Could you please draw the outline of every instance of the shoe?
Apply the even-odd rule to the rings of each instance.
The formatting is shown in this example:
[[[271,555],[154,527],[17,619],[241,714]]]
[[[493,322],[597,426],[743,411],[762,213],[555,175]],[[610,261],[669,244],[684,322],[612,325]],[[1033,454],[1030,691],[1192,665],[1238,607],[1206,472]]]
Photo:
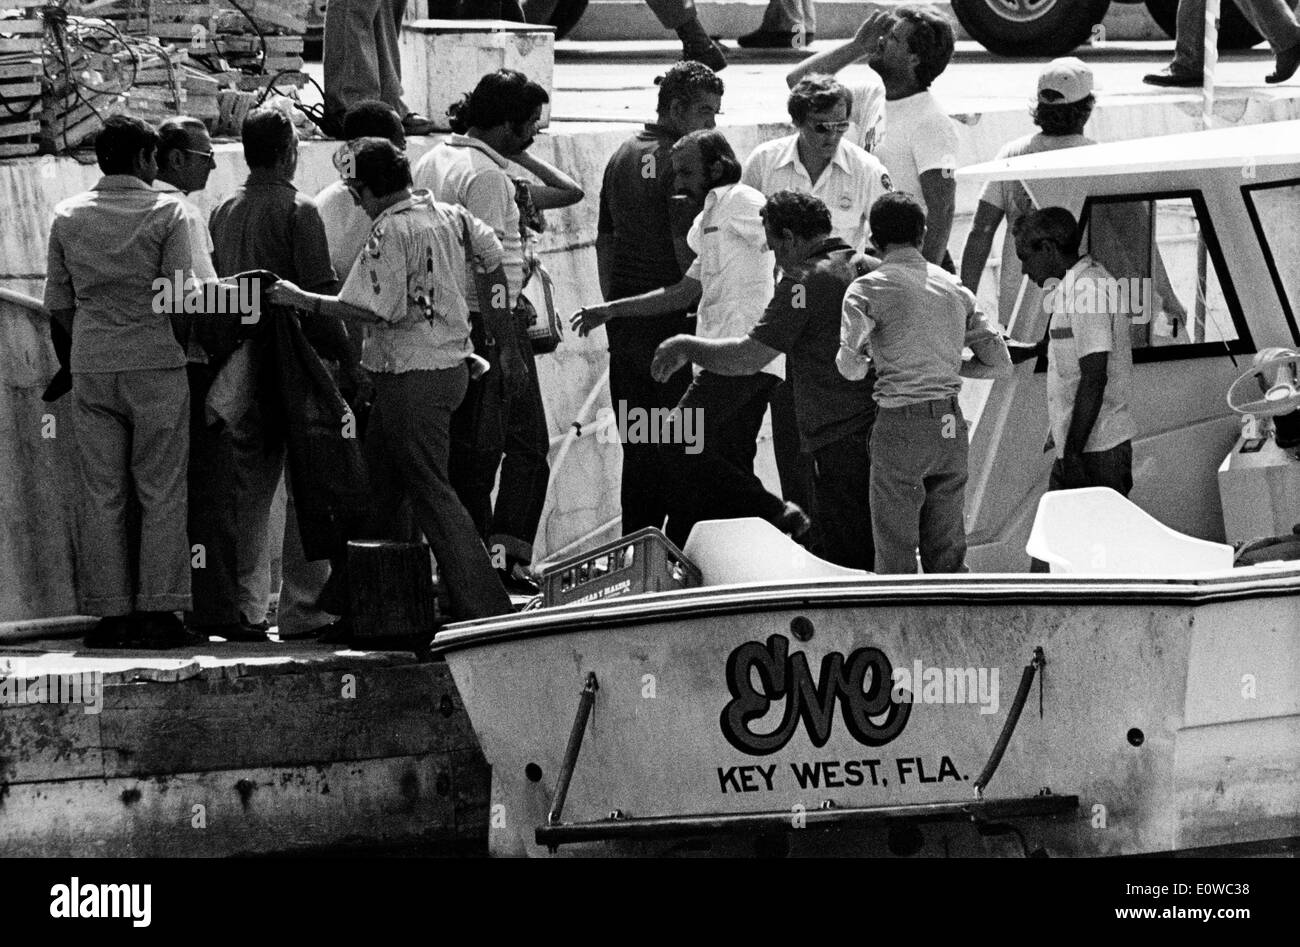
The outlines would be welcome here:
[[[262,629],[248,623],[241,617],[241,621],[212,626],[206,626],[190,629],[195,633],[205,636],[212,636],[219,637],[228,642],[265,642],[269,640],[267,636],[266,629]]]
[[[1203,83],[1203,76],[1195,73],[1175,72],[1172,67],[1166,67],[1159,72],[1145,75],[1142,81],[1148,84],[1164,87],[1200,87]]]
[[[317,126],[326,137],[339,140],[343,139],[344,134],[342,121],[344,112],[323,114]]]
[[[403,117],[402,122],[404,133],[409,136],[423,136],[432,134],[438,130],[433,121],[418,113],[412,112]]]
[[[165,649],[191,646],[207,642],[206,638],[187,630],[183,622],[173,612],[157,611],[141,611],[131,616],[131,621],[134,626],[133,638],[139,647],[154,649]]]
[[[128,615],[102,617],[85,636],[83,640],[86,647],[92,649],[119,648],[132,647],[132,629]]]
[[[784,505],[784,509],[775,524],[782,531],[797,541],[807,535],[812,526],[811,520],[803,509],[795,503],[786,501]]]
[[[1291,78],[1300,66],[1300,44],[1297,44],[1277,54],[1275,72],[1265,77],[1265,82],[1272,84],[1284,82]]]
[[[737,45],[743,48],[752,49],[792,48],[796,49],[805,48],[815,40],[815,33],[800,30],[774,31],[759,29],[737,38]]]
[[[350,621],[345,617],[337,620],[315,631],[315,636],[320,642],[328,644],[351,644],[353,633]]]
[[[687,60],[697,61],[707,66],[715,72],[719,72],[726,68],[727,61],[724,47],[710,37],[704,36],[706,42],[694,40],[683,41],[683,48],[682,59]]]

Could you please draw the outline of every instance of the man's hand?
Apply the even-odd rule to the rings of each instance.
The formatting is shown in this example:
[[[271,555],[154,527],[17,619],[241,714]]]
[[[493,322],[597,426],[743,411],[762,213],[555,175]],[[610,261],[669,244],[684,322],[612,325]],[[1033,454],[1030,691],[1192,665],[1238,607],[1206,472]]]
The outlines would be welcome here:
[[[1046,339],[1036,343],[1029,343],[1007,338],[1003,338],[1013,365],[1038,358],[1046,354],[1047,346]]]
[[[687,364],[689,360],[684,350],[684,342],[689,340],[691,336],[679,335],[666,340],[659,345],[652,359],[651,372],[652,377],[656,382],[664,383],[683,366]]]
[[[876,10],[867,16],[856,32],[852,40],[853,46],[864,56],[875,52],[883,40],[893,28],[895,19],[891,13],[885,10]]]
[[[606,323],[612,317],[608,306],[599,305],[592,307],[585,307],[577,311],[570,319],[571,328],[578,331],[580,336],[584,337],[590,334],[593,330]]]
[[[290,281],[280,279],[267,292],[268,299],[275,305],[311,311],[312,307],[311,297]]]

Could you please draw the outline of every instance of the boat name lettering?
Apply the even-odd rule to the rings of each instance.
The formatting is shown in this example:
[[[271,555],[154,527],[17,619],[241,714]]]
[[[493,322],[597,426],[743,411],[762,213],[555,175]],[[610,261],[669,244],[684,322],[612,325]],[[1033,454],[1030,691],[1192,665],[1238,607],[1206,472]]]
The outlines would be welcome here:
[[[859,744],[874,747],[886,745],[901,734],[911,713],[911,704],[891,701],[892,665],[886,655],[876,647],[857,648],[847,658],[837,651],[823,656],[819,677],[814,681],[805,652],[789,653],[789,638],[772,634],[765,643],[748,641],[731,652],[726,663],[727,685],[732,698],[721,711],[720,724],[723,735],[732,747],[749,755],[762,756],[780,751],[793,737],[801,719],[814,747],[820,748],[830,740],[837,701],[846,727]],[[786,701],[781,723],[770,733],[754,733],[750,723],[765,716],[774,702]],[[761,687],[755,689],[752,678],[756,669]]]

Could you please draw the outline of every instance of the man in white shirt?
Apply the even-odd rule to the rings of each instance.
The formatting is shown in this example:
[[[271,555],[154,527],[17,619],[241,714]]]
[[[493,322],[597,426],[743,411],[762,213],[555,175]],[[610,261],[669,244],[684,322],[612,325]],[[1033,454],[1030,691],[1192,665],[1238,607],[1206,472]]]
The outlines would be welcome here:
[[[952,25],[942,11],[931,5],[908,5],[870,14],[852,39],[838,48],[808,58],[788,74],[787,81],[791,86],[810,73],[834,73],[864,57],[885,85],[885,125],[873,151],[889,172],[895,190],[912,194],[922,201],[929,222],[922,252],[926,259],[956,272],[947,248],[955,205],[955,172],[960,141],[954,124],[928,88],[950,63],[955,46]]]
[[[849,89],[829,76],[808,76],[796,83],[786,103],[796,134],[763,143],[756,147],[744,164],[741,181],[766,196],[788,189],[817,196],[831,210],[833,234],[860,252],[867,242],[869,211],[875,200],[891,189],[891,181],[882,162],[845,138],[853,119]]]
[[[1105,486],[1127,496],[1132,486],[1132,439],[1138,432],[1129,408],[1132,361],[1129,318],[1117,301],[1122,298],[1115,279],[1088,255],[1079,255],[1081,234],[1075,217],[1062,207],[1050,207],[1021,218],[1015,231],[1017,253],[1029,279],[1049,291],[1044,303],[1050,313],[1047,384],[1049,417],[1056,454],[1049,490]]]
[[[476,353],[501,368],[474,380],[453,421],[452,482],[499,563],[504,552],[503,580],[510,591],[533,595],[537,588],[528,572],[549,483],[549,434],[534,356],[524,328],[516,318],[498,329],[488,328],[478,316],[479,300],[471,293],[468,301]],[[508,172],[511,160],[522,161],[549,186],[558,183],[563,176],[539,159],[523,157],[537,133],[543,105],[550,100],[547,91],[517,71],[502,69],[481,78],[473,91],[450,109],[454,134],[429,151],[415,166],[415,186],[429,190],[436,200],[460,205],[494,229],[503,247],[509,309],[516,305],[525,279],[526,265],[515,182]],[[499,467],[501,479],[494,506],[491,498]]]
[[[740,166],[726,138],[717,130],[698,130],[682,137],[671,151],[677,190],[703,206],[687,238],[697,255],[686,275],[676,285],[578,311],[572,323],[584,335],[611,319],[651,317],[677,311],[698,300],[697,335],[707,338],[730,338],[745,334],[757,323],[773,293],[775,260],[767,245],[761,212],[765,202],[762,194],[740,182]],[[701,519],[761,516],[797,538],[809,531],[810,521],[802,509],[767,492],[753,472],[757,436],[772,390],[784,376],[784,356],[779,356],[754,374],[730,376],[704,371],[698,373],[662,430],[653,431],[665,448],[665,462],[674,481],[669,491],[667,536],[680,546],[685,543],[694,524]],[[661,346],[651,367],[656,380],[663,381],[685,364],[687,354]]]

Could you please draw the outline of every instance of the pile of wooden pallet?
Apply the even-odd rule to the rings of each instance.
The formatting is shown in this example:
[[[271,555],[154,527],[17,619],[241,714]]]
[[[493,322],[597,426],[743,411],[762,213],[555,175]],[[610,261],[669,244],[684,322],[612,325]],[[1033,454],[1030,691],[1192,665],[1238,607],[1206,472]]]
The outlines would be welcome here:
[[[248,90],[264,88],[278,72],[302,69],[303,36],[306,30],[310,0],[235,0],[239,8],[227,0],[149,0],[149,31],[161,41],[186,46],[194,61],[205,63],[213,73],[232,73],[237,88]],[[277,79],[277,84],[302,85],[303,77],[290,75]]]
[[[43,0],[4,0],[5,7],[13,9],[18,15],[0,19],[0,158],[35,154],[39,149],[42,107],[41,79],[43,68],[41,55],[43,40],[43,22],[37,9]]]

